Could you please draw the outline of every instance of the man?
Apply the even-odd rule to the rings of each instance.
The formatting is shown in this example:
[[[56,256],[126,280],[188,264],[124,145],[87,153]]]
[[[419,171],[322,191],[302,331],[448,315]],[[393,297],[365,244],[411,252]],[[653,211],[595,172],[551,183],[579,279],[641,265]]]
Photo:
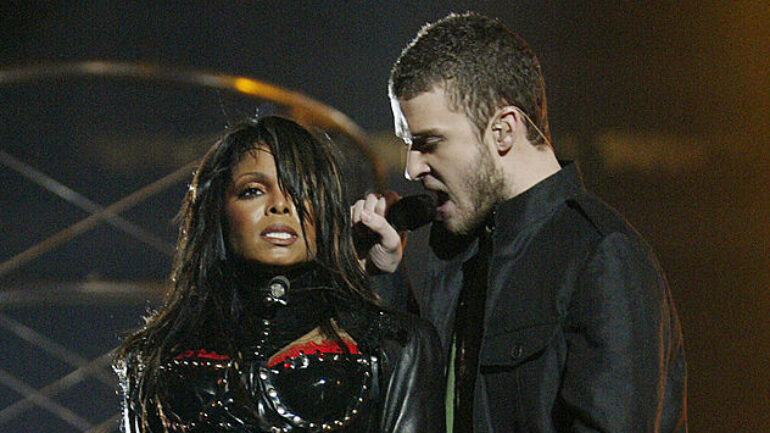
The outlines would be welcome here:
[[[418,294],[421,313],[437,327],[447,354],[447,422],[454,432],[686,432],[686,375],[681,330],[665,277],[648,245],[619,215],[583,188],[575,164],[560,165],[550,144],[544,82],[537,58],[527,44],[498,21],[469,13],[450,16],[424,27],[402,53],[392,69],[389,90],[398,134],[407,144],[406,178],[418,180],[437,196],[437,216],[431,232],[432,255],[426,259],[427,278]],[[367,264],[388,272],[396,270],[402,255],[398,236],[384,219],[385,201],[371,195],[352,206],[353,222],[364,224],[382,236],[366,258]]]

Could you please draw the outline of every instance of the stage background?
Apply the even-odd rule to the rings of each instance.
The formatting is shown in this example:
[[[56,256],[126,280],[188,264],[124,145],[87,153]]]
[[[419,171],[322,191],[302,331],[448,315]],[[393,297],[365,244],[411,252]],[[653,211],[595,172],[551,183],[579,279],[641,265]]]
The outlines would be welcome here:
[[[400,179],[399,146],[392,136],[392,121],[385,88],[389,69],[403,46],[423,24],[453,11],[475,10],[498,17],[529,41],[540,57],[548,89],[549,114],[554,144],[562,156],[579,160],[587,186],[621,211],[655,248],[668,275],[682,322],[689,365],[689,420],[691,432],[766,432],[770,427],[770,271],[770,181],[770,54],[770,7],[765,1],[550,1],[424,1],[419,3],[382,1],[78,2],[3,2],[0,6],[0,70],[45,63],[102,60],[155,64],[253,77],[302,93],[342,111],[367,132],[367,143],[379,153],[388,171],[388,185],[404,193],[419,190]],[[127,329],[140,325],[140,315],[155,304],[169,265],[168,251],[143,244],[104,224],[0,277],[0,431],[113,431],[118,402],[104,358],[81,371],[100,371],[71,388],[27,408],[18,401],[113,348]],[[108,79],[64,79],[0,85],[0,151],[38,169],[104,206],[193,160],[230,121],[269,107],[227,92],[166,83]],[[88,215],[25,179],[5,159],[0,166],[0,263]],[[175,238],[171,221],[189,176],[123,216],[167,243]],[[418,232],[410,239],[408,258],[416,256],[426,233]],[[410,260],[409,272],[420,272]]]

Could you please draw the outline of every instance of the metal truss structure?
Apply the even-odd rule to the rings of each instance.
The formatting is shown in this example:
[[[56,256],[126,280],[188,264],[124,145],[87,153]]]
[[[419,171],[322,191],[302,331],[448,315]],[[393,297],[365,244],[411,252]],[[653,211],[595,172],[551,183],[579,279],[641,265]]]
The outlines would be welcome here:
[[[157,272],[145,276],[139,268],[125,271],[129,278],[105,278],[74,270],[80,256],[117,255],[111,263],[128,261],[126,255],[145,253],[155,258],[159,268],[168,267],[174,248],[172,231],[159,234],[157,229],[171,219],[167,213],[143,215],[138,223],[130,214],[135,209],[170,191],[183,189],[197,161],[189,160],[118,198],[98,199],[90,192],[55,177],[59,169],[43,169],[25,160],[23,153],[38,161],[50,161],[52,153],[44,149],[32,150],[25,144],[0,147],[0,180],[7,195],[1,196],[0,236],[0,268],[0,431],[118,432],[119,405],[116,380],[110,369],[112,353],[121,335],[140,324],[142,314],[159,302],[164,280]],[[46,88],[58,88],[91,80],[152,83],[156,89],[166,85],[211,89],[236,95],[254,106],[256,101],[272,103],[282,112],[306,124],[324,129],[359,157],[359,169],[371,176],[360,182],[365,189],[381,185],[385,172],[368,149],[365,132],[341,112],[303,95],[253,78],[145,64],[92,61],[0,69],[0,99],[27,101],[38,83],[46,83]],[[30,209],[29,201],[14,203],[16,195],[26,199],[31,193],[37,202],[57,202],[54,208]],[[106,245],[103,252],[86,251],[93,243],[78,244],[77,240],[96,234],[96,244]],[[7,124],[0,127],[4,142],[25,128]],[[103,231],[108,227],[110,236],[115,236],[133,246],[118,246]],[[57,225],[26,235],[29,227],[42,227],[51,222]],[[6,114],[15,108],[0,103],[0,110]],[[69,217],[58,220],[51,216],[59,214]],[[23,118],[19,123],[36,123]],[[75,100],[71,110],[79,110]],[[198,140],[210,142],[208,135]]]

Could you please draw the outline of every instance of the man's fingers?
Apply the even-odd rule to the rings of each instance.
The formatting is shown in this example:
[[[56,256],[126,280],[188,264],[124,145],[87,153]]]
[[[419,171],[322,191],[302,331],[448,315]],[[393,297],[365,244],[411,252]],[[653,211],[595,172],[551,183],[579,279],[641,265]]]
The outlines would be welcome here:
[[[357,251],[360,255],[360,263],[367,268],[371,265],[375,269],[384,272],[394,272],[400,262],[403,254],[401,237],[385,218],[389,202],[393,202],[399,197],[394,193],[387,197],[377,194],[369,194],[363,199],[356,201],[351,207],[351,223],[359,234],[365,234],[358,240],[362,241],[360,246],[356,245]]]
[[[369,210],[373,212],[376,212],[376,208],[380,199],[381,198],[374,194],[368,194],[365,199],[364,206],[364,210]]]
[[[364,205],[364,200],[359,200],[351,206],[351,224],[354,225],[361,221],[361,213],[363,209]]]
[[[375,205],[374,210],[378,215],[385,216],[386,211],[387,207],[386,200],[384,197],[380,197],[377,201]]]
[[[386,191],[385,195],[370,193],[364,199],[356,201],[356,203],[351,206],[351,219],[354,224],[361,221],[361,212],[365,209],[370,210],[379,215],[385,216],[388,207],[400,198],[397,193],[390,191]]]

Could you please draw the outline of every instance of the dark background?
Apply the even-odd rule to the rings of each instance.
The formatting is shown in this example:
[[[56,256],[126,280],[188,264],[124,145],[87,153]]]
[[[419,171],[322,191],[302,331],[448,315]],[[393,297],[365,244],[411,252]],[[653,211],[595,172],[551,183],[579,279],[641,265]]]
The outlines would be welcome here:
[[[397,159],[385,86],[391,64],[421,25],[453,11],[474,10],[498,17],[529,41],[539,55],[546,78],[553,141],[560,155],[579,160],[587,185],[624,214],[655,248],[669,277],[683,326],[689,364],[689,413],[692,432],[766,432],[770,426],[770,317],[770,198],[767,173],[770,166],[770,54],[770,5],[762,1],[590,1],[425,1],[418,4],[373,1],[87,2],[3,2],[0,6],[0,69],[40,63],[100,59],[160,64],[244,75],[296,90],[343,111],[368,132],[387,162]],[[172,84],[98,80],[50,80],[0,87],[0,148],[100,203],[107,204],[197,157],[229,120],[255,113],[257,103],[227,93]],[[145,301],[101,297],[75,303],[62,302],[72,281],[157,281],[168,273],[168,257],[105,226],[0,278],[0,290],[15,294],[45,286],[54,293],[46,302],[12,303],[0,297],[0,313],[77,346],[84,355],[97,356],[116,342],[119,331],[138,325]],[[34,185],[0,164],[0,262],[87,215]],[[184,183],[124,215],[166,240],[174,240],[174,229],[170,223],[184,188]],[[3,328],[0,368],[13,372],[32,387],[50,382],[29,366],[45,366],[45,354],[5,349],[17,339]],[[78,412],[96,424],[116,409],[113,392],[70,391],[58,400],[67,406],[103,406],[108,409]],[[28,413],[29,421],[0,425],[0,431],[67,431],[73,427],[54,420],[47,424]],[[398,164],[389,164],[391,184],[404,193],[414,189],[398,180]],[[18,399],[18,392],[0,386],[0,410]],[[44,367],[46,374],[67,374],[67,367]],[[409,244],[419,246],[421,232]]]

